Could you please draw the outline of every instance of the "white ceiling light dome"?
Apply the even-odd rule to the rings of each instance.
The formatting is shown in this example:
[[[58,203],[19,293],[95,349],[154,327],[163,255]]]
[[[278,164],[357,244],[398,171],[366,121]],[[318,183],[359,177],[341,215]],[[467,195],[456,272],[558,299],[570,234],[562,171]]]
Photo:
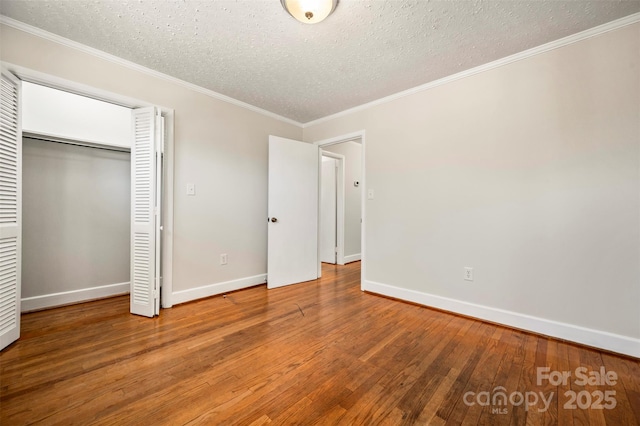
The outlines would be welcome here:
[[[308,24],[313,24],[321,22],[333,12],[337,6],[338,0],[281,0],[281,3],[284,9],[292,16],[299,21]]]

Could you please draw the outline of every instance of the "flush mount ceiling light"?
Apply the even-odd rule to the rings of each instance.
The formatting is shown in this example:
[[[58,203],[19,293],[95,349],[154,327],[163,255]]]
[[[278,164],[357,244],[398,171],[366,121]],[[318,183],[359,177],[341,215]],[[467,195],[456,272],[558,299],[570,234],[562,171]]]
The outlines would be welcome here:
[[[313,24],[321,22],[333,12],[337,6],[338,0],[281,0],[281,3],[284,9],[292,16],[299,21],[308,24]]]

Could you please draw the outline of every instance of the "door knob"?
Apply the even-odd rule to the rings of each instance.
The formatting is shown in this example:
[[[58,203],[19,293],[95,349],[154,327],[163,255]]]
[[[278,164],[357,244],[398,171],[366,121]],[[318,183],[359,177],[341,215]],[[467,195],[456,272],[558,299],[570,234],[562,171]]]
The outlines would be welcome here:
[[[278,221],[278,219],[274,217],[272,217],[271,220],[272,223],[274,223]]]

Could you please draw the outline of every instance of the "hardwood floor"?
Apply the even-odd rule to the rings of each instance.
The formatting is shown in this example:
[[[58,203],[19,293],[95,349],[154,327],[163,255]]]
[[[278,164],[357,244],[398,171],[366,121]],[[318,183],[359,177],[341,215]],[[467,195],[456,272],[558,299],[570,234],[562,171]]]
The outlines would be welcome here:
[[[266,424],[325,425],[414,424],[640,425],[640,365],[637,361],[365,293],[359,289],[360,262],[341,267],[324,265],[321,280],[268,291],[264,285],[163,310],[160,317],[152,320],[128,314],[128,296],[22,315],[22,338],[0,354],[0,421],[1,425],[44,424],[224,424],[255,425]],[[581,383],[575,370],[584,366],[587,372],[605,370],[617,373],[616,384]],[[537,367],[550,367],[550,372],[571,372],[567,383],[554,386],[547,380],[537,383]],[[577,393],[576,409],[564,408],[569,399],[565,392]],[[499,406],[501,385],[511,401]],[[596,408],[601,395],[605,406],[615,403],[615,409]],[[531,402],[528,408],[521,401],[521,396]]]

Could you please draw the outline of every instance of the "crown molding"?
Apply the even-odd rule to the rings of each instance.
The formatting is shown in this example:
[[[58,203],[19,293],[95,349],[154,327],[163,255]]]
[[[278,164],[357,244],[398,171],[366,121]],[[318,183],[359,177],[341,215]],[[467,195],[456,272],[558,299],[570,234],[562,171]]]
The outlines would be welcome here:
[[[151,69],[74,41],[65,38],[2,15],[0,15],[0,23],[99,58],[157,78],[165,80],[205,95],[252,111],[301,128],[305,128],[358,112],[449,83],[487,71],[525,59],[630,25],[640,21],[640,13],[636,13],[611,22],[556,40],[506,57],[403,91],[330,115],[304,123],[298,122],[247,103]]]
[[[285,117],[219,93],[154,70],[105,52],[68,39],[33,26],[24,23],[8,17],[4,15],[0,15],[0,23],[27,33],[64,46],[80,51],[84,53],[101,59],[175,84],[227,103],[234,105],[301,128],[303,124],[294,120]]]
[[[311,121],[305,123],[301,126],[305,128],[358,112],[427,90],[503,66],[522,60],[559,48],[608,32],[614,30],[639,22],[640,22],[640,13],[636,13],[614,21],[559,39],[488,63],[403,91],[327,116]]]

